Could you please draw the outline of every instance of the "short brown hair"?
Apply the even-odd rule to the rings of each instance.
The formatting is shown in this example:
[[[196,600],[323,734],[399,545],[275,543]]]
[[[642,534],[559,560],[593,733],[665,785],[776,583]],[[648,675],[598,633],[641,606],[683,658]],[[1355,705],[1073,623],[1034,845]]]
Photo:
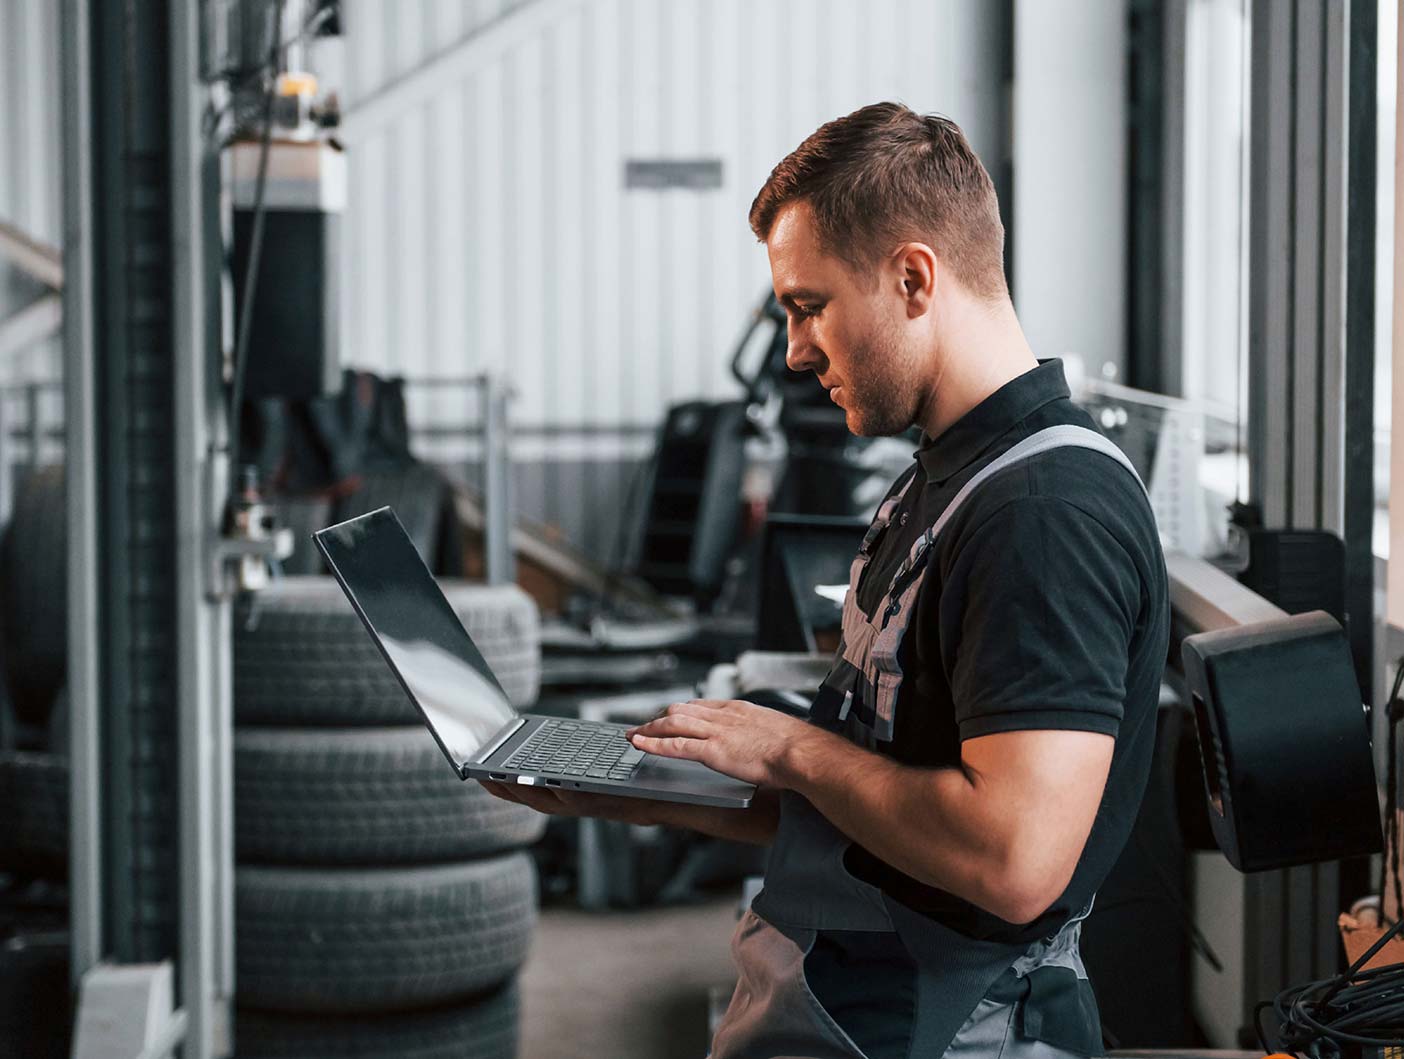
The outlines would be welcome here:
[[[903,242],[914,240],[930,244],[958,280],[978,296],[996,297],[1008,292],[1003,269],[1004,233],[992,180],[957,125],[942,115],[919,115],[898,103],[872,104],[821,126],[775,167],[751,206],[749,221],[759,241],[766,241],[782,206],[804,200],[812,209],[820,245],[858,271],[871,266]]]

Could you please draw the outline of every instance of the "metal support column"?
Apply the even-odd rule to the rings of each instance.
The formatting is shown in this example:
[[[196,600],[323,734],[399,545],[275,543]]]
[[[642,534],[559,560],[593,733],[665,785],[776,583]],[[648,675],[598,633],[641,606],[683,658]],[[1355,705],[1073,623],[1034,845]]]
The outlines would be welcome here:
[[[1347,618],[1364,700],[1369,698],[1372,606],[1367,562],[1361,591],[1359,547],[1369,554],[1369,511],[1362,526],[1358,491],[1371,489],[1371,463],[1361,460],[1360,431],[1369,439],[1369,388],[1374,352],[1365,338],[1372,307],[1372,272],[1362,271],[1360,240],[1373,240],[1373,167],[1367,165],[1366,140],[1373,155],[1374,117],[1357,111],[1361,86],[1374,90],[1374,19],[1370,0],[1252,0],[1249,234],[1249,499],[1259,506],[1268,528],[1325,529],[1345,538],[1353,591],[1347,596]],[[1255,1001],[1269,999],[1288,984],[1333,974],[1340,954],[1334,920],[1348,889],[1349,867],[1334,864],[1253,875],[1246,879],[1244,992],[1244,1024]],[[1353,423],[1364,397],[1365,422]]]
[[[119,962],[152,962],[171,956],[176,949],[179,901],[177,859],[177,658],[173,352],[171,311],[173,270],[170,215],[169,3],[91,5],[92,108],[96,179],[93,183],[95,389],[98,415],[97,469],[100,595],[102,608],[99,707],[103,722],[105,841],[108,945]]]
[[[1267,527],[1326,529],[1344,538],[1347,559],[1347,621],[1362,694],[1368,701],[1372,684],[1373,365],[1376,9],[1372,0],[1254,0],[1252,40],[1252,166],[1250,178],[1249,391],[1250,497],[1260,506]]]
[[[133,5],[65,0],[62,41],[65,172],[64,301],[69,547],[73,975],[77,982],[103,961],[148,965],[178,959],[183,1009],[161,1031],[168,1042],[190,1029],[188,1056],[214,1056],[225,1042],[220,1013],[231,959],[219,931],[227,926],[228,828],[220,826],[221,792],[228,795],[227,734],[221,742],[218,694],[219,612],[204,602],[204,558],[213,522],[205,474],[214,304],[208,233],[211,173],[200,133],[202,95],[197,83],[199,6],[171,0]],[[104,969],[87,982],[101,993]]]
[[[186,1059],[229,1054],[228,1002],[233,990],[231,788],[228,607],[206,599],[205,565],[222,491],[210,468],[219,419],[217,159],[202,139],[198,6],[187,4],[97,5],[88,0],[64,0],[62,41],[65,172],[64,302],[69,556],[72,968],[75,985],[105,960],[146,964],[177,957],[181,1008],[161,1031],[162,1053],[184,1036]]]
[[[201,27],[197,5],[177,2],[170,6],[169,49],[170,162],[173,289],[171,293],[175,436],[174,440],[179,794],[179,984],[182,1009],[188,1014],[184,1059],[230,1055],[233,1046],[231,1016],[234,988],[233,910],[231,609],[227,599],[209,591],[208,562],[227,493],[227,426],[220,374],[220,237],[218,219],[219,157],[201,129],[208,88],[200,81]]]
[[[60,35],[63,148],[64,374],[66,433],[65,483],[68,535],[67,589],[68,641],[67,681],[70,713],[70,854],[69,865],[71,976],[74,986],[104,955],[103,863],[100,791],[102,781],[98,701],[100,642],[96,449],[98,445],[97,395],[93,314],[94,306],[93,192],[95,169],[93,139],[89,0],[64,0]]]

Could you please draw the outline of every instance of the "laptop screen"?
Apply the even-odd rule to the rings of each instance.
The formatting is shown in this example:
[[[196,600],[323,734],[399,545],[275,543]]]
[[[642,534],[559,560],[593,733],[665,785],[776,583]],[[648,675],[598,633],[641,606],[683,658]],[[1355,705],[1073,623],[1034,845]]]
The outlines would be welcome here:
[[[386,507],[314,533],[317,544],[442,747],[459,772],[503,725],[517,716],[514,709],[391,509]]]

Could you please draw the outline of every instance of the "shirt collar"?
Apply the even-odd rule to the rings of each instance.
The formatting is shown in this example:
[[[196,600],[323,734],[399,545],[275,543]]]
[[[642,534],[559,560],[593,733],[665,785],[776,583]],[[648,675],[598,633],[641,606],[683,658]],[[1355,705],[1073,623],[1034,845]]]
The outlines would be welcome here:
[[[916,455],[930,481],[944,481],[969,465],[996,441],[1028,416],[1050,402],[1070,396],[1061,359],[1039,360],[1038,366],[1011,380],[969,411],[934,439],[924,437]]]

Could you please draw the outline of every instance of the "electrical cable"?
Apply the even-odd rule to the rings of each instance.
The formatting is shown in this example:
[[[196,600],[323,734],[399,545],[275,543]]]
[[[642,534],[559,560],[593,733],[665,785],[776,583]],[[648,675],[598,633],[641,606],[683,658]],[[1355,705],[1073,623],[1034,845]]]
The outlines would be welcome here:
[[[1316,1051],[1321,1043],[1387,1046],[1404,1046],[1404,965],[1397,964],[1362,972],[1362,968],[1391,940],[1404,933],[1404,919],[1400,919],[1340,975],[1285,989],[1273,1000],[1259,1003],[1254,1009],[1254,1023],[1260,1045],[1267,1051]],[[1261,1019],[1262,1011],[1271,1007],[1279,1023],[1276,1048],[1269,1047]]]
[[[1273,1007],[1273,1001],[1260,1001],[1254,1006],[1253,1019],[1254,1028],[1259,1045],[1265,1054],[1273,1051],[1272,1047],[1267,1043],[1266,1032],[1262,1024],[1261,1017],[1263,1011]]]
[[[266,206],[265,198],[267,173],[273,129],[273,116],[277,87],[277,69],[281,52],[281,35],[283,0],[279,0],[269,8],[273,22],[264,118],[252,212],[249,252],[245,273],[236,339],[229,410],[230,450],[230,496],[234,495],[238,484],[244,378],[261,254]]]
[[[1396,674],[1386,703],[1387,731],[1386,800],[1384,826],[1385,855],[1381,863],[1381,875],[1378,890],[1383,895],[1387,881],[1392,882],[1397,917],[1404,913],[1404,884],[1398,871],[1391,868],[1399,863],[1399,842],[1398,727],[1404,708],[1398,697],[1404,682],[1404,656],[1396,661]]]

